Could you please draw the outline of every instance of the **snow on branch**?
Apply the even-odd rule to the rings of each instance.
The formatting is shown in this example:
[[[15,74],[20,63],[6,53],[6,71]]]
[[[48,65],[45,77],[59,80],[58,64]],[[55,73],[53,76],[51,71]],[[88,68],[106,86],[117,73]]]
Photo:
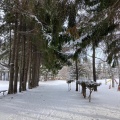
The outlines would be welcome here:
[[[37,16],[32,14],[28,12],[24,12],[26,11],[22,12],[23,14],[27,15],[27,16],[32,18],[39,24],[40,24],[42,29],[41,29],[44,37],[49,41],[53,38],[49,35],[50,34],[45,33],[44,27],[42,23],[37,17]],[[30,30],[29,32],[31,32]]]
[[[0,65],[4,66],[2,67],[10,68],[10,65],[6,63],[1,63],[0,61]]]
[[[41,25],[42,29],[43,32],[44,30],[43,27],[44,29],[42,22],[40,22],[40,21],[37,17],[37,16],[30,14],[29,13],[30,17],[34,18],[37,23]]]
[[[94,10],[101,4],[99,3],[95,5],[86,9],[87,11],[92,10]]]

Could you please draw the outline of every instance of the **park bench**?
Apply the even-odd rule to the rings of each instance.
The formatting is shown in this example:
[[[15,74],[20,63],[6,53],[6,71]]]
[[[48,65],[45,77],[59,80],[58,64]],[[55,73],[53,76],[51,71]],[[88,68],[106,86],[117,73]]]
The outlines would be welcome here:
[[[66,81],[68,85],[68,91],[72,90],[71,89],[71,83],[75,81],[73,80],[68,80]]]
[[[4,93],[2,94],[5,95],[3,94],[9,90],[0,90],[0,93]]]
[[[101,85],[101,83],[97,83],[93,81],[89,80],[85,81],[77,81],[77,84],[80,85],[81,85],[82,89],[82,93],[85,99],[86,97],[86,89],[89,89],[89,98],[88,96],[89,100],[90,103],[91,99],[91,96],[92,92],[94,89],[96,87]]]

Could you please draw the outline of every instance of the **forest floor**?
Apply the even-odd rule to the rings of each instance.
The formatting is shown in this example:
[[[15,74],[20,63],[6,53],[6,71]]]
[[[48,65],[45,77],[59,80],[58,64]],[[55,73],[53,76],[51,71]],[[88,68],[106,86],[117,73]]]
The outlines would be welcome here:
[[[89,102],[88,97],[88,90],[87,93],[87,97],[85,100],[83,97],[81,93],[82,92],[76,92],[75,89],[75,83],[72,83],[72,87],[71,91],[68,91],[68,86],[66,82],[67,81],[58,80],[53,81],[41,82],[40,83],[39,87],[20,93],[19,93],[12,95],[7,95],[7,92],[4,97],[1,92],[0,95],[0,120],[120,120],[120,91],[117,91],[117,86],[116,84],[114,88],[109,89],[109,84],[111,83],[107,83],[107,85],[105,85],[105,80],[101,80],[102,84],[102,85],[98,87],[98,91],[92,93],[92,97],[91,102]],[[7,89],[8,85],[8,81],[0,81],[0,89]]]

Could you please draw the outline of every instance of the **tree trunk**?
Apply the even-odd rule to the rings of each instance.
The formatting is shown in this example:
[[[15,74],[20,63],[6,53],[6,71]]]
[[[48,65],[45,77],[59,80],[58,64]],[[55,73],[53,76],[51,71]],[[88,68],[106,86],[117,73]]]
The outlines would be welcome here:
[[[24,75],[25,61],[25,48],[26,36],[24,35],[22,35],[21,44],[21,60],[20,64],[21,62],[20,69],[20,84],[19,89],[20,93],[22,91],[24,91]],[[26,23],[22,23],[22,30],[25,31],[26,31]]]
[[[24,79],[23,77],[24,81],[24,90],[26,90],[27,81],[28,73],[29,59],[29,40],[27,38],[27,44],[26,42],[27,46],[26,44],[26,50],[25,61],[24,74]]]
[[[118,91],[120,91],[120,66],[119,59],[120,55],[119,53],[118,60],[118,74],[119,82],[118,87]]]
[[[19,92],[23,91],[22,90],[22,84],[23,75],[23,71],[22,67],[23,69],[22,57],[21,55],[20,66],[20,81],[19,88]]]
[[[119,52],[118,61],[118,73],[119,83],[119,87],[120,85],[120,54]]]
[[[10,66],[11,54],[11,22],[9,25],[10,30],[9,28],[10,36],[10,40],[9,38],[10,43],[10,47],[9,58],[9,64]]]
[[[75,62],[76,68],[76,91],[78,91],[78,83],[77,85],[78,77],[78,63],[77,58]]]
[[[11,57],[10,68],[10,78],[9,83],[8,94],[13,94],[13,86],[14,72],[14,61],[15,53],[14,49],[15,45],[15,41],[14,39],[13,41],[13,45]],[[13,38],[15,39],[15,37]]]
[[[15,62],[15,70],[14,83],[14,93],[17,93],[17,88],[18,76],[18,69],[19,71],[18,62],[18,55],[16,55]],[[16,52],[18,52],[17,50]]]
[[[36,65],[37,61],[36,63],[37,57],[37,52],[36,54],[37,51],[35,46],[33,44],[33,55],[32,62],[33,60],[32,65],[32,74],[33,86],[32,85],[33,88],[36,87],[36,71],[37,63]]]
[[[97,82],[96,81],[96,73],[95,60],[95,45],[93,41],[93,47],[92,45],[93,49],[93,81]],[[94,91],[97,91],[97,85],[94,89]]]
[[[15,14],[15,19],[14,32],[14,39],[12,43],[12,48],[11,53],[12,51],[11,55],[10,66],[10,76],[9,85],[8,94],[13,94],[14,90],[13,86],[14,82],[14,67],[15,53],[15,49],[17,37],[17,17]]]
[[[29,73],[28,84],[28,88],[31,89],[32,89],[32,44],[30,40],[29,43],[29,50],[30,48],[29,55],[29,72],[28,75]]]
[[[18,21],[16,20],[15,24],[17,33],[16,40],[15,51],[15,55],[14,66],[15,64],[14,68],[15,72],[14,73],[14,93],[17,93],[17,89],[18,75],[18,68],[19,70],[18,63],[18,59],[19,47],[19,43],[20,35],[18,35]],[[16,19],[18,19],[18,13],[16,13]]]
[[[36,87],[37,85],[38,87],[39,80],[39,76],[40,62],[40,55],[39,57],[40,54],[37,50],[36,46],[34,44],[32,47],[33,50],[32,55],[33,55],[32,58],[32,88]]]
[[[24,76],[25,70],[24,72],[25,68],[25,46],[26,36],[23,36],[22,51],[22,81],[21,79],[22,83],[22,91],[25,91],[25,86],[24,83],[25,85]]]
[[[116,86],[113,84],[115,84],[114,81],[114,74],[112,70],[112,67],[110,65],[110,69],[111,77],[110,75],[112,82],[112,87]]]
[[[38,63],[37,74],[38,72],[37,77],[37,86],[39,86],[39,82],[40,72],[40,56],[41,58],[40,53],[38,53],[38,61],[37,65]]]

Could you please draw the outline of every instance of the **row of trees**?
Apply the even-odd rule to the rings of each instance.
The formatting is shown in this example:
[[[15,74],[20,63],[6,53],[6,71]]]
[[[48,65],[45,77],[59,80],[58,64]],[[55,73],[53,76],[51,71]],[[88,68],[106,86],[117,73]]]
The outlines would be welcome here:
[[[20,92],[26,90],[27,82],[28,79],[28,87],[31,88],[38,86],[39,79],[40,73],[40,69],[46,68],[54,74],[56,74],[58,69],[61,69],[63,64],[68,64],[68,63],[65,56],[58,52],[58,49],[61,49],[62,41],[62,37],[63,36],[59,37],[59,33],[62,29],[62,24],[63,24],[65,20],[65,16],[63,15],[67,14],[66,9],[62,11],[61,10],[62,6],[63,8],[67,5],[64,2],[52,1],[47,0],[43,1],[39,0],[39,1],[32,0],[30,1],[26,0],[18,1],[20,0],[11,1],[7,0],[3,0],[2,2],[1,0],[1,6],[4,11],[5,16],[4,17],[4,21],[2,25],[1,26],[1,34],[5,35],[6,33],[7,34],[6,41],[1,41],[8,45],[7,50],[8,48],[8,52],[4,51],[5,54],[8,58],[8,66],[10,71],[10,75],[9,86],[8,94],[16,93],[18,88],[17,84],[19,80],[19,90]],[[59,45],[57,44],[60,43]]]
[[[4,38],[1,43],[5,48],[2,54],[2,58],[9,60],[7,65],[10,71],[9,89],[8,93],[11,94],[16,93],[18,88],[17,84],[19,80],[19,92],[26,90],[27,80],[29,88],[33,88],[37,86],[39,81],[40,73],[41,69],[44,68],[50,71],[54,74],[57,74],[58,70],[62,68],[65,65],[70,65],[69,57],[76,61],[76,66],[77,64],[78,56],[80,56],[82,52],[87,50],[88,46],[91,46],[93,53],[93,80],[96,81],[95,56],[95,51],[96,47],[98,47],[101,42],[105,44],[106,48],[105,52],[108,53],[107,60],[109,64],[112,63],[117,63],[120,45],[119,40],[119,35],[115,33],[119,30],[119,9],[120,1],[118,0],[73,0],[75,1],[65,0],[60,1],[52,0],[12,0],[14,1],[6,0],[2,0],[0,3],[1,4],[0,8],[4,10],[4,21],[0,27],[0,33]],[[71,56],[66,54],[62,52],[64,45],[71,41],[74,43],[75,50],[75,54]],[[78,75],[75,79],[78,80]]]

